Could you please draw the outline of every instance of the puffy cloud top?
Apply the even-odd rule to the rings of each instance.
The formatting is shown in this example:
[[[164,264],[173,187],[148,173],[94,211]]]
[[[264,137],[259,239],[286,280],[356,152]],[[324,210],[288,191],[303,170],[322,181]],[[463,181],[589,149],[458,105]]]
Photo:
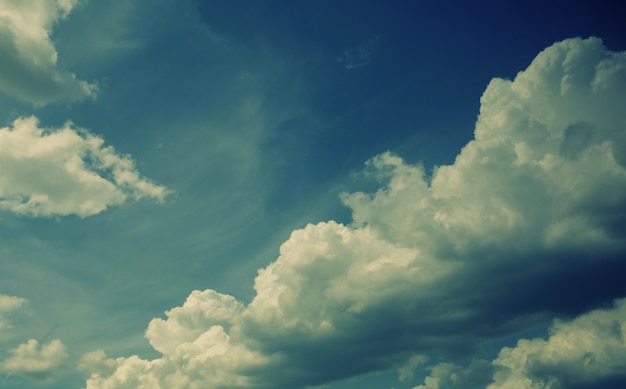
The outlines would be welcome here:
[[[470,357],[480,342],[548,322],[554,315],[576,313],[626,293],[626,287],[618,275],[624,272],[626,188],[626,109],[626,54],[609,52],[598,38],[565,40],[546,49],[512,81],[494,79],[483,94],[474,139],[464,147],[453,165],[437,167],[429,178],[423,167],[410,165],[389,152],[370,159],[367,169],[382,183],[378,192],[345,194],[342,201],[353,210],[353,224],[321,223],[298,230],[281,246],[279,259],[260,271],[255,281],[256,296],[248,306],[214,291],[193,292],[183,306],[167,311],[167,319],[154,319],[145,334],[162,357],[150,361],[132,357],[101,362],[116,368],[95,370],[87,384],[87,389],[138,387],[165,388],[297,388],[325,383],[360,373],[402,365],[413,356],[434,351],[453,357]],[[493,371],[490,363],[482,360],[475,365],[480,375],[464,374],[457,365],[441,365],[436,372],[454,372],[475,386]],[[574,288],[584,281],[589,286],[583,291]]]
[[[0,0],[0,58],[0,90],[20,99],[39,105],[44,105],[52,102],[78,100],[88,97],[95,97],[98,86],[76,79],[75,74],[57,70],[57,53],[50,39],[50,35],[54,24],[68,15],[78,2],[77,0]]]
[[[344,196],[345,203],[353,209],[355,224],[371,224],[388,239],[419,247],[438,245],[465,253],[482,245],[501,245],[509,250],[517,246],[583,245],[608,243],[619,230],[619,222],[624,220],[623,213],[607,212],[624,204],[626,193],[626,140],[624,107],[616,103],[624,100],[623,84],[626,71],[626,53],[610,53],[596,37],[585,40],[573,39],[558,43],[539,54],[527,70],[520,72],[514,81],[493,79],[481,99],[481,106],[474,139],[465,146],[452,165],[437,167],[428,183],[422,167],[407,166],[397,157],[385,153],[369,161],[370,166],[387,180],[387,185],[373,195],[358,193]]]
[[[242,313],[244,306],[231,296],[221,294],[211,290],[205,291],[195,291],[190,294],[182,307],[177,307],[165,313],[169,320],[155,319],[149,324],[146,335],[155,349],[164,354],[173,353],[179,345],[192,341],[200,336],[204,329],[216,326],[229,330],[233,318]]]
[[[31,216],[48,216],[73,214],[84,217],[99,213],[109,206],[122,204],[127,198],[138,199],[148,196],[162,202],[169,192],[165,187],[157,185],[139,175],[132,160],[127,156],[120,155],[110,146],[105,146],[103,139],[84,130],[74,128],[71,122],[59,129],[41,129],[35,117],[16,119],[11,127],[0,128],[0,209]]]

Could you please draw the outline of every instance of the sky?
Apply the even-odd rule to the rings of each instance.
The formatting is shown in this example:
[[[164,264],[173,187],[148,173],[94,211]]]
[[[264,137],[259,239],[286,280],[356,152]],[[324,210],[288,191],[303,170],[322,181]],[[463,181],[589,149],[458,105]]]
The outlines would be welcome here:
[[[626,384],[626,127],[626,30],[617,1],[346,1],[75,0],[0,0],[0,388],[154,389],[454,389],[548,389],[623,388]]]

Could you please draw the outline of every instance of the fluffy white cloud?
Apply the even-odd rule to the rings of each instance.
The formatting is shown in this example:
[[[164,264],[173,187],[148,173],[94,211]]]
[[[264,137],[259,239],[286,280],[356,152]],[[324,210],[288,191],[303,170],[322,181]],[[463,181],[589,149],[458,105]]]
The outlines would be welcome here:
[[[8,352],[8,356],[4,360],[0,360],[0,372],[12,375],[19,375],[37,379],[47,380],[53,377],[66,359],[68,355],[65,347],[60,340],[56,339],[46,344],[40,345],[38,341],[34,339],[30,339],[25,343],[19,345]],[[25,299],[6,295],[0,295],[0,333],[5,329],[11,327],[10,318],[15,311],[25,306],[29,302]]]
[[[281,247],[279,259],[260,271],[255,281],[256,297],[247,305],[213,291],[193,292],[183,306],[167,311],[167,319],[154,319],[145,334],[162,357],[149,361],[134,357],[105,361],[118,367],[110,374],[94,373],[88,382],[88,389],[113,387],[194,388],[296,388],[323,383],[369,371],[398,366],[411,355],[433,351],[453,356],[469,356],[482,339],[496,337],[545,322],[554,314],[568,313],[596,305],[625,292],[626,286],[616,274],[623,274],[624,232],[626,201],[626,112],[618,102],[626,101],[626,54],[609,52],[597,38],[564,40],[546,49],[512,81],[493,79],[483,95],[474,140],[464,147],[453,165],[438,167],[428,178],[423,167],[410,165],[388,152],[368,161],[368,169],[383,185],[376,193],[344,194],[342,199],[353,211],[353,225],[347,226],[330,221],[296,230]],[[444,384],[443,374],[456,373],[458,383],[477,384],[484,376],[465,375],[457,365],[443,364],[434,369],[430,386]],[[585,290],[575,289],[583,280],[588,286]]]
[[[211,290],[195,291],[190,294],[182,307],[176,307],[166,313],[168,320],[154,319],[149,325],[146,335],[154,349],[164,354],[173,354],[181,344],[192,342],[198,338],[203,332],[215,326],[219,326],[229,330],[232,319],[243,312],[243,305],[231,296],[221,294]]]
[[[40,346],[37,340],[31,339],[10,351],[10,357],[0,363],[0,369],[6,373],[33,377],[36,378],[47,378],[59,368],[68,356],[65,346],[57,339]]]
[[[82,356],[82,368],[93,373],[87,381],[87,388],[169,389],[188,388],[198,389],[210,387],[245,387],[254,386],[244,372],[267,365],[268,357],[253,352],[245,345],[234,340],[228,333],[235,319],[239,317],[243,311],[243,305],[230,296],[208,290],[192,292],[182,307],[175,308],[167,312],[168,320],[154,319],[149,325],[146,335],[155,349],[163,354],[162,358],[150,361],[144,360],[134,356],[128,358],[106,359],[103,352],[98,351]]]
[[[98,86],[77,79],[73,73],[58,71],[57,66],[57,53],[50,39],[53,24],[66,17],[79,1],[77,0],[0,0],[0,66],[0,90],[18,98],[39,105],[65,100],[77,100],[87,97],[95,97]]]
[[[81,217],[97,214],[109,206],[122,204],[129,197],[136,200],[148,196],[161,202],[169,192],[166,188],[155,184],[140,176],[130,158],[119,154],[110,146],[105,146],[103,139],[84,130],[75,128],[70,122],[58,129],[41,129],[35,117],[15,119],[11,127],[0,128],[0,209],[31,216],[46,216],[75,214]]]
[[[11,313],[27,304],[27,300],[22,298],[0,294],[0,331],[10,326],[8,321],[8,317]]]
[[[104,350],[94,350],[96,351],[89,352],[83,355],[80,359],[78,366],[79,370],[88,372],[93,373],[99,375],[109,375],[114,372],[118,365],[117,361],[111,359],[107,359]]]
[[[569,321],[556,321],[550,329],[549,339],[520,339],[514,348],[504,347],[494,361],[476,360],[467,367],[446,363],[436,364],[429,369],[431,373],[417,389],[485,388],[490,389],[535,389],[623,387],[626,381],[626,298],[615,301],[615,306],[609,309],[594,310]]]
[[[424,384],[416,386],[412,389],[484,389],[488,383],[492,381],[492,377],[494,368],[490,362],[485,360],[474,360],[467,368],[451,363],[440,363],[430,367],[430,375],[424,379]]]
[[[503,348],[493,363],[497,370],[494,376],[494,383],[488,386],[489,389],[546,389],[567,388],[586,385],[600,387],[602,382],[612,382],[617,387],[616,382],[626,383],[626,299],[617,300],[613,309],[594,310],[569,322],[557,321],[551,329],[549,339],[519,340],[515,348]]]
[[[358,193],[344,196],[344,202],[353,209],[355,224],[371,224],[387,239],[421,247],[441,249],[445,246],[462,254],[481,245],[499,245],[509,249],[540,246],[606,244],[617,231],[607,228],[610,223],[624,217],[623,212],[612,214],[607,210],[619,210],[626,197],[626,134],[625,130],[626,112],[615,102],[624,100],[623,84],[626,71],[626,53],[611,53],[604,48],[599,39],[573,39],[558,43],[539,54],[527,70],[520,72],[514,81],[493,79],[481,99],[481,106],[474,139],[465,146],[453,164],[436,168],[429,182],[422,167],[407,166],[397,157],[387,154],[375,158],[369,163],[377,173],[388,179],[388,184],[373,195]]]

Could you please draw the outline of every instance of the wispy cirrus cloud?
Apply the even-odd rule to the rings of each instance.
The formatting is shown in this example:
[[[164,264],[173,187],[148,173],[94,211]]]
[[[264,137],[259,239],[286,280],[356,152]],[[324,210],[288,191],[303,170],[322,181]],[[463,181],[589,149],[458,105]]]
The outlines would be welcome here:
[[[619,104],[626,99],[626,60],[623,54],[608,51],[597,38],[563,40],[544,50],[513,80],[493,79],[483,94],[474,139],[463,148],[452,165],[439,166],[428,176],[423,166],[408,164],[392,152],[379,155],[368,161],[367,170],[382,185],[377,192],[343,194],[342,199],[353,212],[353,223],[347,226],[329,220],[294,231],[280,249],[278,260],[260,270],[254,284],[256,295],[248,305],[212,290],[194,291],[183,305],[166,312],[167,319],[154,318],[145,335],[162,357],[150,360],[135,357],[108,359],[99,353],[86,389],[151,387],[156,388],[296,388],[322,384],[367,372],[417,364],[416,356],[437,352],[453,361],[473,356],[482,342],[548,323],[556,316],[578,314],[626,294],[621,277],[626,266],[622,259],[626,243],[623,228],[626,218],[626,139],[623,135],[626,113]],[[493,370],[487,360],[473,365],[482,374],[462,376],[476,386]],[[462,369],[451,363],[432,371],[462,375]],[[410,371],[404,368],[403,378],[410,379]]]
[[[62,71],[57,68],[57,52],[50,37],[54,24],[67,17],[72,10],[78,4],[78,0],[52,0],[48,1],[32,0],[17,1],[7,0],[0,0],[0,58],[0,90],[14,97],[38,105],[43,105],[58,101],[72,101],[95,97],[98,89],[96,84],[77,79],[74,73]]]
[[[10,127],[0,128],[0,164],[4,167],[0,172],[0,209],[22,215],[35,216],[60,216],[73,214],[84,217],[96,214],[110,206],[123,204],[127,199],[151,198],[162,202],[171,191],[140,176],[131,158],[118,153],[110,146],[104,145],[104,139],[83,129],[79,129],[69,122],[61,128],[45,129],[40,127],[36,117],[17,118]]]
[[[380,36],[377,35],[366,43],[345,50],[336,60],[343,65],[346,70],[350,70],[366,66],[370,63],[371,59],[378,47]]]

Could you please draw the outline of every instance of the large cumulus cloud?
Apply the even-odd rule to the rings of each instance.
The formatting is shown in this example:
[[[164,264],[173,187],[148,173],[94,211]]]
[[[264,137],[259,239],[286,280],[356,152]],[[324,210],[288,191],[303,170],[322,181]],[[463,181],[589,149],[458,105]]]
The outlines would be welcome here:
[[[17,118],[10,127],[0,128],[0,210],[6,210],[19,214],[33,216],[50,216],[74,214],[83,217],[97,214],[112,205],[119,205],[129,198],[138,199],[145,197],[163,201],[169,190],[140,176],[133,162],[128,156],[120,155],[110,146],[105,146],[102,138],[84,130],[75,128],[70,122],[58,129],[42,129],[35,117]]]
[[[381,182],[377,192],[344,194],[343,202],[353,210],[353,224],[348,226],[330,221],[296,230],[281,247],[279,259],[260,271],[255,281],[256,297],[247,305],[211,290],[193,292],[184,305],[167,312],[167,319],[153,319],[145,335],[162,357],[150,361],[134,357],[113,359],[95,358],[87,389],[136,387],[165,388],[298,388],[401,365],[433,350],[453,360],[470,357],[482,341],[547,323],[555,316],[575,315],[626,294],[622,280],[626,199],[626,108],[626,54],[608,51],[597,38],[565,40],[546,49],[512,81],[494,79],[483,94],[474,139],[463,148],[453,165],[437,167],[430,176],[422,166],[406,164],[400,157],[388,152],[369,160],[366,171]],[[465,377],[475,385],[493,369],[487,361],[478,361],[481,375]],[[439,366],[441,371],[462,370],[455,364]]]
[[[71,101],[96,96],[97,86],[78,79],[73,73],[57,70],[57,52],[50,38],[53,25],[68,15],[77,4],[79,0],[0,0],[0,66],[0,90],[15,97],[38,105],[42,105],[57,101]]]

